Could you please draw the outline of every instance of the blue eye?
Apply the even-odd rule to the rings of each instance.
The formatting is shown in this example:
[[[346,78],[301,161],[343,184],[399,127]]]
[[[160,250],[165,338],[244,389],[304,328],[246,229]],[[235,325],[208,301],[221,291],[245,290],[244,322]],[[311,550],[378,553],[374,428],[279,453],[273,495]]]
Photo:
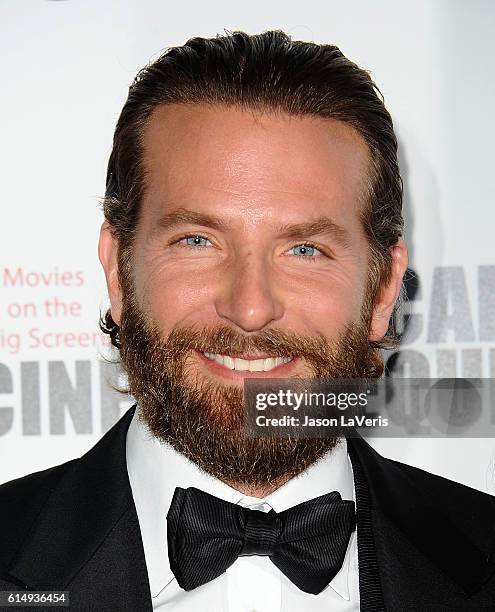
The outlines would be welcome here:
[[[294,252],[294,254],[301,257],[314,257],[317,253],[321,255],[321,251],[312,245],[310,244],[302,244],[294,246],[289,250]]]
[[[201,247],[205,247],[209,241],[209,240],[199,235],[192,235],[190,236],[185,237],[181,240],[185,240],[187,246],[191,246],[193,247],[197,246]]]

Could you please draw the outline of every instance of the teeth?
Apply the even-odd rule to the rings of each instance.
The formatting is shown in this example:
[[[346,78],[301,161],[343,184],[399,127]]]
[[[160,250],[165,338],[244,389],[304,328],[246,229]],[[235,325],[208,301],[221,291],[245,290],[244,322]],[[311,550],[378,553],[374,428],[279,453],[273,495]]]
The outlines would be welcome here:
[[[223,365],[228,368],[232,370],[235,369],[235,360],[232,358],[228,356],[223,356]]]
[[[266,360],[265,360],[259,359],[261,360],[253,360],[249,361],[249,370],[252,372],[256,372],[265,371],[265,364]]]
[[[205,352],[204,354],[207,358],[216,362],[231,370],[242,371],[249,371],[254,372],[269,371],[282,364],[290,362],[293,358],[289,357],[272,357],[263,359],[249,360],[238,358],[233,358],[226,355],[214,354]]]
[[[239,358],[235,358],[234,361],[234,369],[240,371],[249,371],[250,361]]]

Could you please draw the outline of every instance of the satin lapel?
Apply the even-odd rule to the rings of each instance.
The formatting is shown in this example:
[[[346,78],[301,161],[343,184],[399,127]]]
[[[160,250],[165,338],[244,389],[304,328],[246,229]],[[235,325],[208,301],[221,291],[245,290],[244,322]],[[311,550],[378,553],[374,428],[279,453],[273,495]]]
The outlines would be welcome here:
[[[426,475],[409,467],[382,457],[362,438],[349,438],[347,442],[356,477],[365,480],[365,495],[360,498],[356,481],[359,532],[359,504],[370,519],[370,523],[362,525],[372,537],[358,542],[361,572],[361,557],[368,555],[373,543],[376,551],[375,557],[386,610],[417,610],[424,606],[450,605],[449,608],[435,607],[429,609],[475,609],[495,592],[495,564],[492,557],[457,527],[449,515],[456,512],[445,503],[443,508],[433,503],[431,494],[443,485],[451,490],[454,485],[430,475]],[[456,502],[460,507],[474,505],[471,495],[483,495],[459,487]],[[490,509],[487,503],[486,517],[479,510],[482,524],[488,526],[494,523],[489,516]],[[488,550],[494,550],[493,539],[485,543]]]
[[[348,439],[348,452],[353,467],[356,503],[358,549],[360,608],[361,612],[381,612],[385,609],[373,535],[372,514],[369,491],[365,475],[353,446]]]
[[[10,566],[9,574],[33,590],[70,590],[71,609],[80,610],[98,609],[141,610],[152,610],[147,572],[139,526],[127,473],[126,458],[126,436],[134,411],[133,406],[86,455],[72,463],[50,495],[32,531]]]

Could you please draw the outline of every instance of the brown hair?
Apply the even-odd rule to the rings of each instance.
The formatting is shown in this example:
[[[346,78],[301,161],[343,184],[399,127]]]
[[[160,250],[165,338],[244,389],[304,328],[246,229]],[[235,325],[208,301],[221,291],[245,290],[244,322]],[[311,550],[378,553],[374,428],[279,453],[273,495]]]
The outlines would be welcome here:
[[[176,103],[225,105],[287,113],[291,115],[337,119],[353,127],[365,140],[369,148],[370,160],[364,204],[361,215],[363,227],[369,242],[370,260],[366,308],[369,313],[381,286],[390,280],[392,260],[388,248],[397,242],[403,231],[402,204],[402,186],[397,157],[397,142],[391,117],[384,105],[381,93],[367,72],[346,58],[337,46],[295,41],[281,31],[269,31],[257,35],[235,32],[209,39],[194,37],[181,46],[168,49],[155,61],[140,71],[129,88],[129,94],[117,123],[107,173],[106,190],[103,205],[104,214],[118,240],[119,275],[122,279],[130,270],[133,239],[145,185],[143,166],[143,136],[153,110],[159,105]],[[119,328],[108,311],[100,321],[101,330],[109,335],[114,346],[119,347]],[[375,348],[393,348],[399,344],[394,315],[382,341],[371,343]],[[404,286],[395,307],[396,312],[404,298]]]

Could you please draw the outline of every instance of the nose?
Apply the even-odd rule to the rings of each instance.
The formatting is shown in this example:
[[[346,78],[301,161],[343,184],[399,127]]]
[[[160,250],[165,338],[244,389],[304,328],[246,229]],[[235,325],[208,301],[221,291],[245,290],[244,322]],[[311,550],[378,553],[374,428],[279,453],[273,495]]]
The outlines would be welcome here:
[[[221,288],[216,297],[215,306],[218,316],[226,320],[247,332],[259,331],[271,323],[280,319],[284,313],[283,303],[276,286],[275,278],[268,262],[260,258],[247,256],[230,265],[224,272]]]

